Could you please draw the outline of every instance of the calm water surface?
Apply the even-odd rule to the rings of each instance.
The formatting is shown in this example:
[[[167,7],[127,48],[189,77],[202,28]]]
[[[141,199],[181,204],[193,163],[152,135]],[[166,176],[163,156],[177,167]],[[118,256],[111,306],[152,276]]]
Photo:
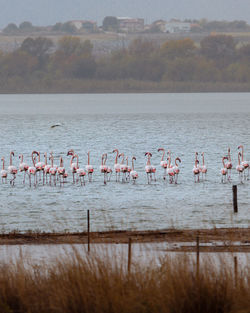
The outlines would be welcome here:
[[[239,212],[237,216],[232,214],[232,187],[231,183],[221,184],[220,180],[221,158],[231,146],[233,166],[237,165],[237,146],[242,143],[245,148],[245,158],[250,160],[250,93],[222,94],[135,94],[126,95],[120,94],[108,95],[0,95],[0,142],[1,156],[5,156],[8,165],[9,153],[12,149],[15,153],[14,164],[18,166],[18,154],[23,153],[25,162],[31,163],[31,150],[37,150],[42,152],[54,150],[56,164],[62,155],[67,169],[71,160],[65,155],[71,147],[79,154],[80,165],[85,166],[87,159],[87,151],[91,150],[91,162],[95,167],[94,182],[85,186],[73,185],[71,176],[63,187],[53,187],[40,185],[36,188],[22,185],[22,175],[18,174],[15,187],[0,184],[0,231],[25,230],[60,231],[75,231],[86,230],[86,210],[91,209],[92,230],[123,229],[160,229],[170,227],[182,228],[250,226],[250,181],[239,185]],[[135,185],[124,183],[115,183],[113,175],[111,182],[104,186],[103,177],[99,172],[102,153],[108,152],[107,164],[113,167],[115,157],[111,152],[115,147],[130,157],[134,154],[137,158],[136,167],[140,177]],[[174,157],[179,156],[182,161],[178,185],[170,185],[162,181],[162,170],[159,165],[161,156],[156,150],[160,147],[171,150]],[[204,152],[208,169],[207,182],[194,184],[192,172],[195,151]],[[144,171],[146,150],[153,153],[152,164],[157,167],[157,182],[148,185]],[[233,170],[233,183],[238,183],[237,172]],[[54,123],[61,123],[62,127],[50,128]]]

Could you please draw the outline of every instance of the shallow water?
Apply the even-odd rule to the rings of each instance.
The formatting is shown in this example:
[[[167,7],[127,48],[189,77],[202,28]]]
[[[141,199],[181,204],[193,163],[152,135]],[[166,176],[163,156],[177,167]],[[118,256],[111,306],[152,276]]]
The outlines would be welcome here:
[[[42,152],[53,150],[57,165],[60,156],[64,157],[65,168],[69,168],[70,158],[65,155],[71,147],[79,154],[80,165],[85,166],[87,159],[87,151],[91,150],[91,162],[95,169],[93,183],[83,186],[73,185],[71,176],[63,187],[40,186],[36,188],[22,185],[22,175],[18,174],[15,187],[0,184],[0,231],[22,230],[63,231],[77,231],[86,230],[86,210],[91,209],[91,230],[124,229],[159,229],[171,227],[183,228],[218,227],[248,227],[250,222],[249,208],[250,200],[250,180],[238,186],[239,213],[235,216],[232,212],[232,183],[221,184],[220,179],[221,159],[227,152],[227,147],[231,147],[234,170],[232,174],[233,183],[238,183],[238,177],[235,168],[237,161],[237,146],[242,143],[245,148],[245,158],[249,160],[250,128],[250,94],[221,94],[191,94],[89,95],[0,95],[0,142],[1,156],[5,156],[7,165],[10,151],[15,151],[14,164],[18,167],[18,154],[23,152],[25,161],[31,164],[31,150],[37,150]],[[116,183],[114,174],[110,182],[104,187],[103,178],[99,171],[102,153],[108,152],[107,164],[113,167],[115,157],[111,152],[115,147],[129,156],[135,155],[137,159],[135,166],[140,176],[135,185],[128,183]],[[182,161],[178,185],[170,185],[162,180],[162,170],[159,165],[162,155],[156,151],[160,147],[171,150],[173,159],[178,155]],[[207,181],[194,184],[192,172],[195,151],[204,152],[208,170]],[[146,160],[144,154],[147,150],[153,153],[152,164],[157,167],[157,181],[148,186],[144,168]],[[62,127],[50,128],[54,123],[61,123]]]

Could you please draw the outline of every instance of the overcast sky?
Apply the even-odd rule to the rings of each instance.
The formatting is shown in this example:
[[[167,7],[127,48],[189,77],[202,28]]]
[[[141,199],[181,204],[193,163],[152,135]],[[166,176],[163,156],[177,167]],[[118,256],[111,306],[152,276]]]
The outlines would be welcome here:
[[[0,5],[1,11],[0,28],[4,27],[9,23],[13,22],[19,24],[24,21],[30,21],[34,25],[51,25],[57,22],[63,22],[76,19],[85,19],[96,20],[100,26],[104,17],[108,15],[120,16],[141,17],[145,18],[145,22],[149,23],[157,19],[164,19],[168,20],[172,18],[177,18],[181,19],[190,18],[195,19],[206,18],[210,20],[244,20],[250,23],[250,0],[0,0]]]

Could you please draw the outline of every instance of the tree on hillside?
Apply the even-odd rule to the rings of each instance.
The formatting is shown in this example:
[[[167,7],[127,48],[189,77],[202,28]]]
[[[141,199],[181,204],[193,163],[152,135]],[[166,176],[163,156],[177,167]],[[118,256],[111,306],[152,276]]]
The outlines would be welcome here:
[[[31,22],[26,21],[22,22],[19,26],[19,30],[25,32],[29,32],[34,30],[34,28]]]
[[[53,43],[50,39],[43,37],[39,37],[34,39],[29,37],[23,41],[23,42],[20,48],[20,50],[24,51],[30,55],[37,57],[39,64],[40,68],[44,66],[53,47]]]
[[[90,40],[86,40],[83,42],[82,43],[79,37],[65,36],[58,41],[58,51],[62,52],[65,56],[76,55],[86,55],[90,56],[92,54],[93,46]]]
[[[161,56],[167,58],[167,59],[184,58],[190,57],[194,55],[196,49],[195,44],[192,39],[187,38],[185,39],[177,40],[173,40],[165,42],[161,47],[160,52]]]
[[[224,35],[212,35],[206,37],[201,41],[200,46],[201,46],[200,50],[202,55],[209,59],[211,59],[221,68],[225,67],[233,61],[236,55],[236,42],[235,42],[233,37],[232,36]]]
[[[3,30],[4,33],[8,34],[15,33],[19,32],[19,29],[16,24],[12,23],[11,23],[7,25]]]
[[[113,16],[108,16],[104,18],[103,23],[103,30],[108,31],[117,31],[119,27],[119,23],[117,18]]]

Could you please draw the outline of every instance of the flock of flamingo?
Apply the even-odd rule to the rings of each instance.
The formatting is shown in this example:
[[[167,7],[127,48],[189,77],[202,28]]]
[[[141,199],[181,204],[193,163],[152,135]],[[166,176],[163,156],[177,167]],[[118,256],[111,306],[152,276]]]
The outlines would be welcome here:
[[[66,182],[68,174],[63,164],[63,159],[61,156],[59,166],[54,164],[53,152],[50,153],[49,158],[50,164],[48,164],[48,159],[46,151],[44,154],[44,162],[41,161],[40,152],[32,151],[31,156],[32,162],[31,166],[24,162],[22,153],[19,155],[20,163],[18,168],[13,165],[14,152],[10,151],[10,162],[6,171],[5,166],[5,161],[4,157],[1,158],[2,162],[2,168],[1,172],[2,183],[7,183],[8,175],[11,175],[10,184],[14,186],[18,171],[23,173],[23,184],[25,184],[26,173],[29,179],[29,185],[32,186],[32,180],[35,187],[41,180],[43,185],[45,184],[56,185],[58,181],[60,186]],[[131,160],[131,168],[128,163],[128,157],[125,157],[124,153],[119,153],[118,149],[114,149],[113,152],[115,155],[114,165],[113,169],[106,165],[107,157],[107,153],[102,154],[101,159],[100,172],[103,174],[105,186],[110,181],[113,170],[116,175],[116,181],[128,182],[131,180],[134,184],[138,178],[138,174],[135,168],[136,157],[134,155]],[[88,181],[92,183],[92,176],[95,168],[90,164],[90,152],[88,152],[88,162],[84,169],[79,167],[79,155],[75,153],[72,148],[66,155],[71,157],[70,164],[70,170],[72,174],[73,184],[78,183],[85,186],[85,177],[88,177]],[[174,183],[177,184],[178,178],[180,172],[179,165],[181,159],[177,156],[174,161],[174,166],[171,162],[171,152],[169,149],[165,160],[166,153],[164,147],[157,150],[162,153],[160,165],[163,169],[163,180],[169,179],[170,184]],[[196,151],[193,172],[194,182],[198,182],[206,180],[207,168],[205,164],[205,154],[201,152],[202,160],[202,166],[198,158],[198,153]],[[238,148],[238,163],[236,167],[241,182],[245,179],[249,179],[249,162],[244,160],[244,149],[241,144]],[[222,157],[221,182],[231,181],[231,171],[233,167],[230,152],[230,148],[228,148],[227,155]],[[156,167],[150,164],[152,155],[149,151],[145,153],[146,161],[145,169],[148,184],[156,180]]]

